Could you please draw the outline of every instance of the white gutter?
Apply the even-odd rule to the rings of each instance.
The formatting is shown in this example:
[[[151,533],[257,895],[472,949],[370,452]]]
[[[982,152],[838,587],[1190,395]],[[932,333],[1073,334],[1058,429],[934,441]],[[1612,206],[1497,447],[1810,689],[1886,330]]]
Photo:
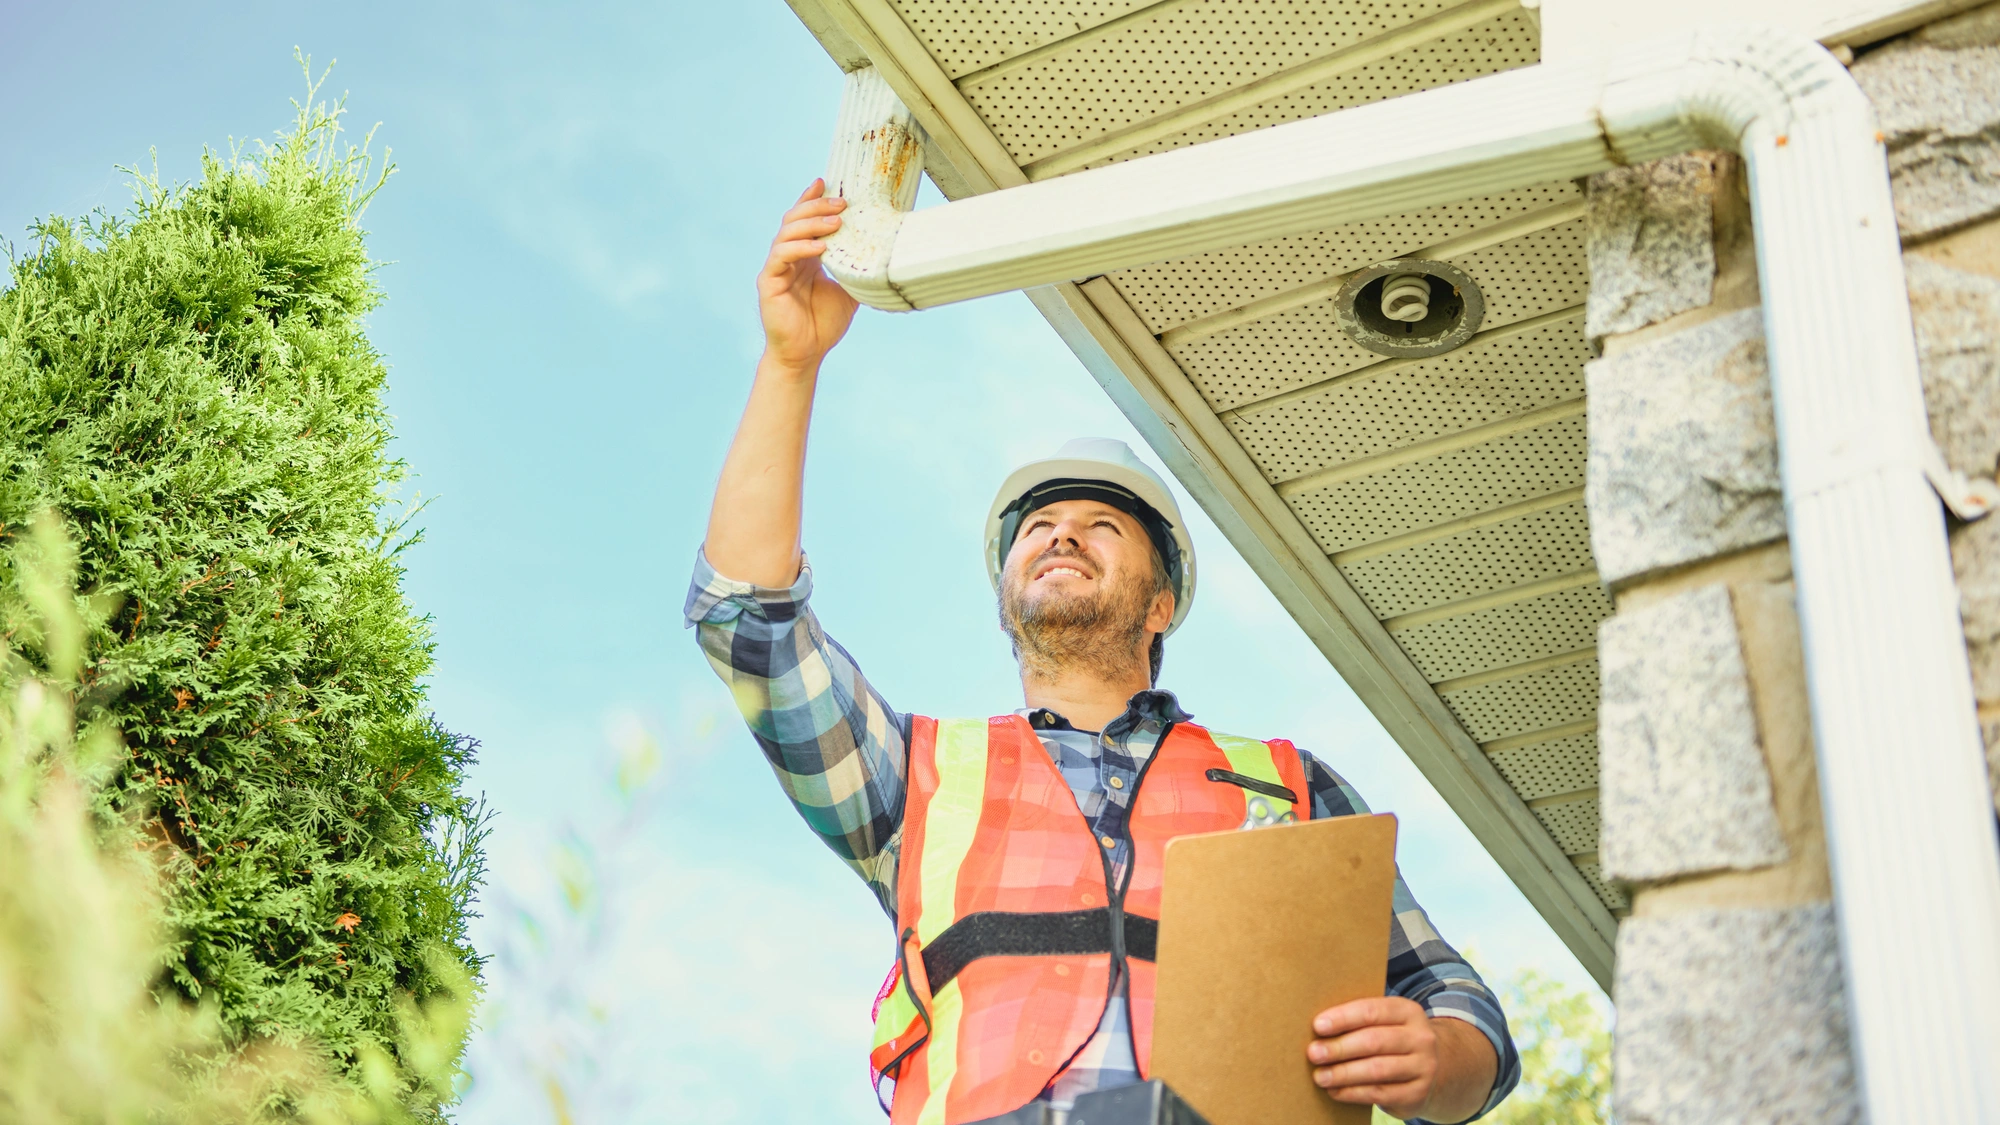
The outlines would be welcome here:
[[[877,307],[924,307],[1428,206],[1711,146],[1739,150],[1749,166],[1766,331],[1828,843],[1835,883],[1851,1026],[1871,1122],[1989,1122],[2000,1114],[2000,862],[1941,512],[1924,471],[1932,456],[1881,140],[1870,105],[1843,68],[1817,44],[1771,29],[1711,28],[1572,64],[1528,68],[909,213],[887,245],[849,258],[836,276],[864,294],[889,290]]]

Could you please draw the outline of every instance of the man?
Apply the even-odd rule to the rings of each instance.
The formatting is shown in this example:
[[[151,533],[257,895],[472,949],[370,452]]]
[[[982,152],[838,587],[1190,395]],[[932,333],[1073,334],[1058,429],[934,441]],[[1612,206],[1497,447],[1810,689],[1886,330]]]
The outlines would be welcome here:
[[[895,962],[878,1002],[873,1068],[893,1085],[892,1121],[966,1123],[1008,1112],[1039,1098],[1066,1105],[1084,1092],[1139,1081],[1148,1066],[1161,849],[1173,835],[1367,811],[1357,793],[1323,764],[1284,741],[1257,742],[1202,730],[1157,681],[1165,636],[1187,615],[1194,586],[1193,547],[1169,489],[1120,442],[1087,438],[1010,476],[988,514],[988,567],[1020,669],[1025,708],[990,720],[939,720],[893,711],[809,611],[810,573],[799,546],[804,454],[818,366],[848,328],[857,305],[819,267],[843,205],[816,182],[786,215],[757,283],[766,345],[718,486],[685,615],[808,824],[870,884],[896,927]],[[1517,1082],[1520,1067],[1499,1006],[1473,970],[1444,942],[1398,878],[1386,994],[1322,1011],[1303,1050],[1318,1083],[1337,1102],[1376,1105],[1398,1118],[1458,1123],[1491,1109]]]

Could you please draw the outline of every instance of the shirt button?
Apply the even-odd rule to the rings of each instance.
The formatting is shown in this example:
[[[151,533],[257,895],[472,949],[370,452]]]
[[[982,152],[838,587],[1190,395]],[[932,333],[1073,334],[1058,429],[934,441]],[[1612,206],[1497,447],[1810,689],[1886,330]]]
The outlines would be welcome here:
[[[1104,848],[1109,849],[1114,848],[1117,842],[1113,837],[1106,835],[1100,838],[1100,842]]]
[[[1109,778],[1108,784],[1115,789],[1122,789],[1124,785],[1122,778],[1115,776]]]

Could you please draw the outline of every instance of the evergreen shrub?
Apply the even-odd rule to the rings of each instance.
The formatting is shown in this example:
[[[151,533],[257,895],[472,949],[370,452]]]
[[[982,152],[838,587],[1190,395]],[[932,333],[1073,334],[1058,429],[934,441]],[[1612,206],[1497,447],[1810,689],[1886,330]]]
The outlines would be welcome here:
[[[5,589],[6,637],[0,639],[0,950],[0,1124],[62,1125],[433,1125],[454,1084],[473,999],[470,974],[440,948],[427,961],[448,988],[425,1001],[398,1000],[395,1056],[364,1042],[358,1076],[339,1074],[322,1051],[263,1040],[246,1049],[225,1042],[213,1005],[199,1006],[155,991],[165,923],[158,867],[134,841],[145,838],[142,813],[107,819],[91,797],[123,772],[124,746],[115,729],[101,721],[78,728],[74,704],[86,619],[109,600],[75,596],[74,552],[53,513],[43,513],[32,533],[9,550],[15,581]],[[14,651],[13,642],[31,646],[44,658],[40,669]]]
[[[466,932],[482,870],[483,811],[463,788],[475,743],[442,727],[424,704],[432,637],[401,594],[399,552],[414,540],[390,497],[405,468],[388,454],[383,362],[364,336],[363,316],[381,299],[358,220],[390,171],[340,140],[340,106],[316,105],[310,93],[289,133],[227,155],[205,154],[198,182],[170,189],[143,175],[129,215],[38,222],[0,300],[0,628],[24,675],[57,680],[65,665],[24,607],[25,551],[39,513],[54,512],[73,547],[84,643],[71,681],[78,724],[122,737],[117,763],[92,797],[102,825],[130,825],[161,871],[168,949],[156,991],[206,1004],[231,1044],[277,1043],[314,1052],[359,1084],[364,1060],[393,1057],[413,1109],[449,1098],[398,1052],[398,1011],[457,987],[480,966]]]

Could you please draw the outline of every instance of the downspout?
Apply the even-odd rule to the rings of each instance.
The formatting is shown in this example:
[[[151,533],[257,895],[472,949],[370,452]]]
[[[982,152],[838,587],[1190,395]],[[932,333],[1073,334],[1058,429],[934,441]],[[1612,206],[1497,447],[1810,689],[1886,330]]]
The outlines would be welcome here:
[[[889,280],[886,266],[906,214],[912,210],[923,169],[923,135],[913,116],[872,66],[848,72],[825,179],[827,195],[848,200],[841,228],[823,256],[824,265],[849,293],[873,307],[895,311],[913,309]]]
[[[1653,73],[1608,83],[1601,105],[1609,144],[1687,128],[1742,152],[1748,167],[1772,389],[1824,815],[1840,927],[1848,1011],[1864,1101],[1872,1123],[2000,1120],[2000,861],[1944,520],[1927,469],[1938,460],[1928,426],[1883,147],[1871,104],[1842,65],[1818,46],[1790,36],[1736,32],[1700,35],[1682,61],[1656,50]]]
[[[1817,44],[1775,29],[1718,26],[1624,49],[1602,59],[1528,68],[912,212],[888,241],[857,238],[834,276],[876,307],[919,308],[1413,209],[1711,146],[1740,151],[1749,169],[1765,325],[1826,832],[1836,893],[1851,1034],[1872,1123],[2000,1121],[2000,859],[1942,515],[1934,486],[1975,515],[1980,505],[1941,472],[1927,424],[1882,141],[1870,104],[1843,67]]]

